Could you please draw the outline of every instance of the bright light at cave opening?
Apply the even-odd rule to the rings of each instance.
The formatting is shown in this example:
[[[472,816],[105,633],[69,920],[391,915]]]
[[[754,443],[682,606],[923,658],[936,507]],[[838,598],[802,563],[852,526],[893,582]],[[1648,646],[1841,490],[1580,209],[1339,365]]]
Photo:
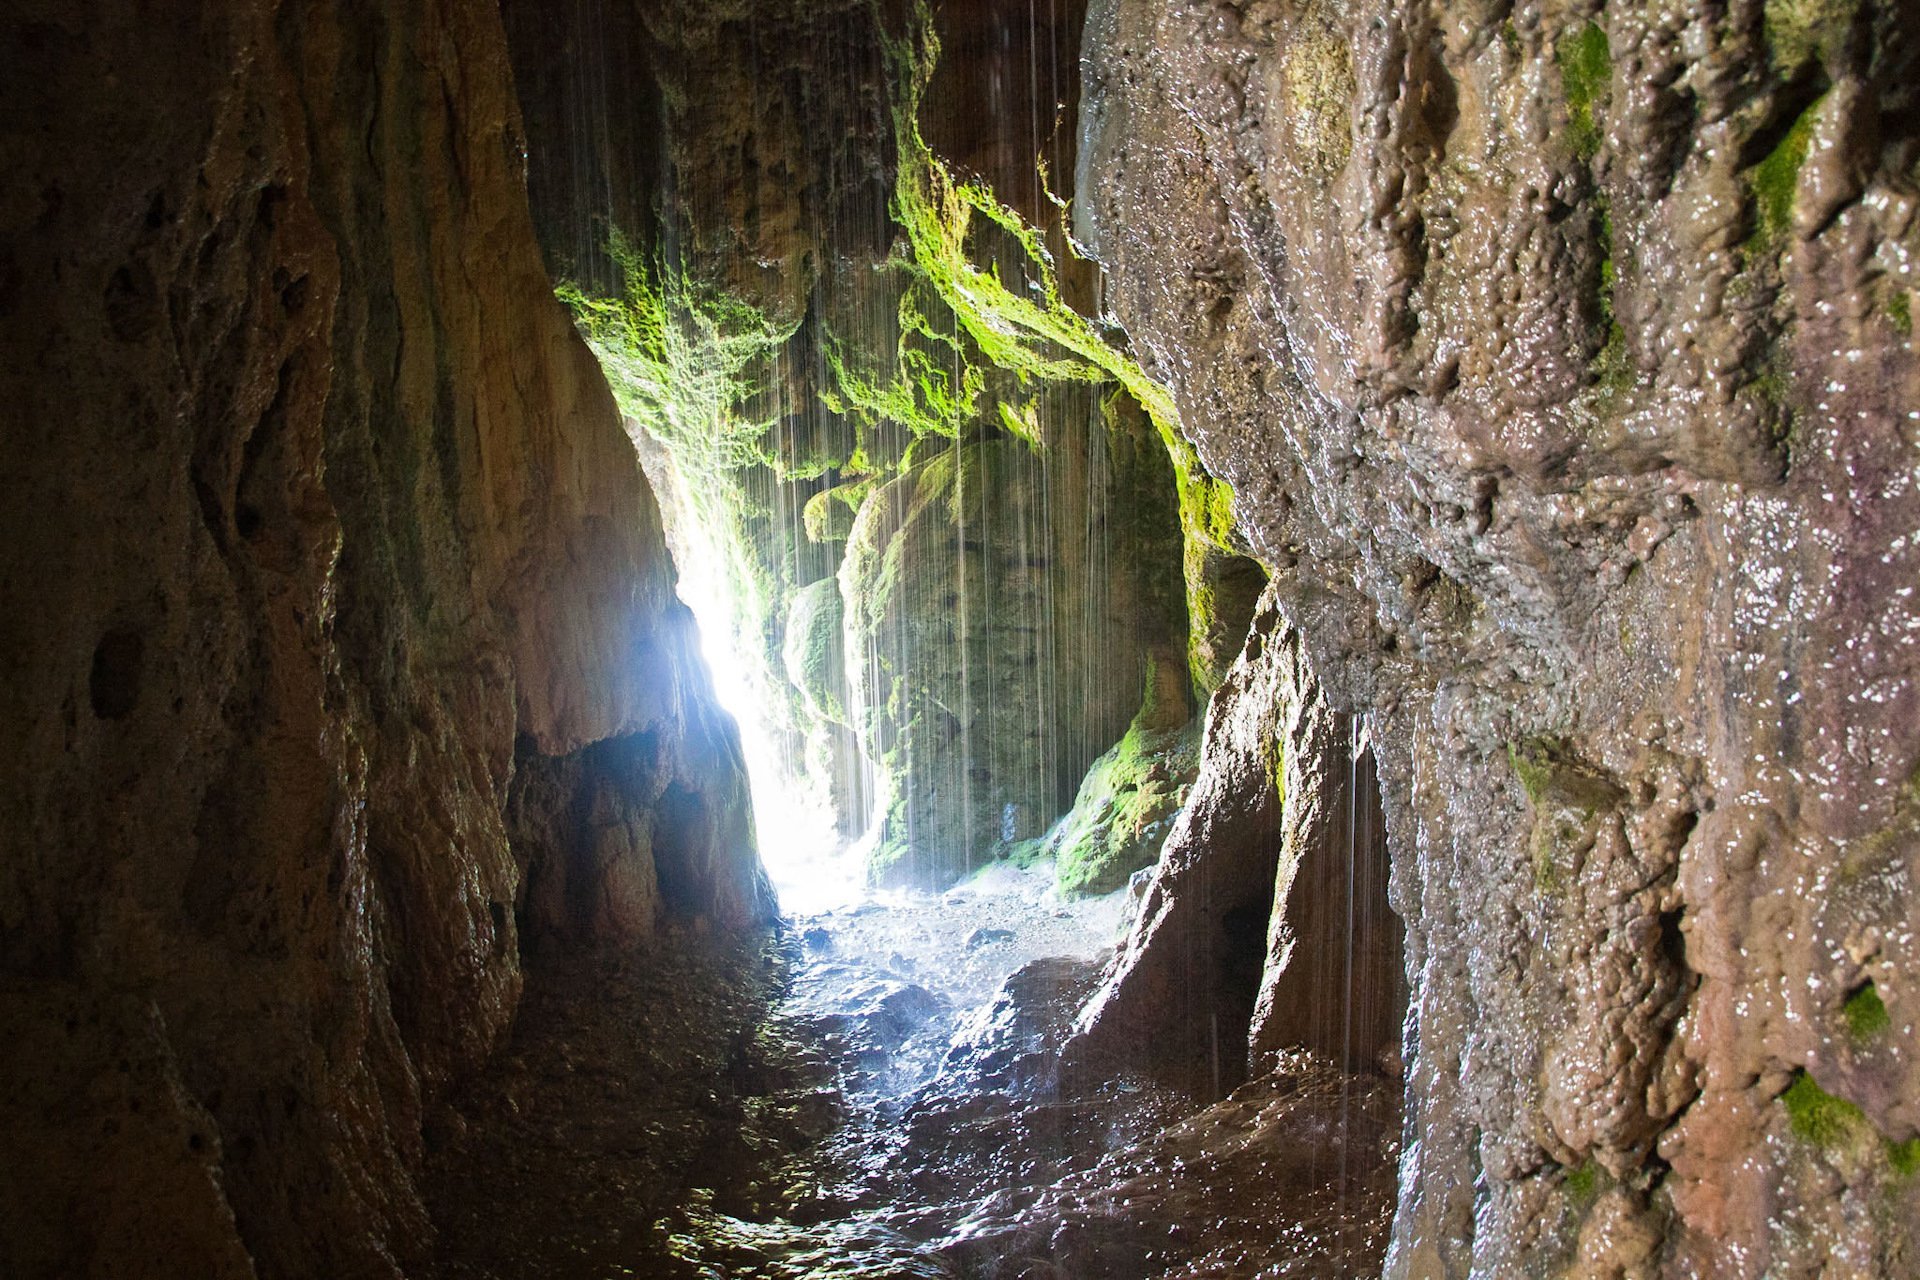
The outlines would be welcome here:
[[[829,803],[806,788],[803,764],[784,751],[769,711],[779,696],[767,688],[758,664],[742,650],[736,619],[740,616],[720,553],[697,522],[678,509],[669,523],[669,539],[679,572],[678,594],[696,616],[702,654],[712,676],[717,699],[737,722],[751,787],[759,852],[786,915],[810,915],[853,904],[864,896],[863,853],[840,835]],[[656,490],[670,490],[656,478]]]

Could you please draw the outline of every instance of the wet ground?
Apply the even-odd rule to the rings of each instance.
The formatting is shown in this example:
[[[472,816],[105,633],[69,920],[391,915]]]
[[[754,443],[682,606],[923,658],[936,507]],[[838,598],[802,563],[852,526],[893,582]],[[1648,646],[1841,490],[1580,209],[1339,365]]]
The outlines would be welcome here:
[[[1121,896],[1068,906],[1052,900],[1045,871],[1003,869],[947,895],[885,898],[799,919],[750,947],[679,935],[640,955],[530,964],[526,998],[510,1044],[486,1078],[432,1132],[427,1184],[447,1280],[883,1277],[1339,1277],[1377,1274],[1392,1203],[1398,1089],[1302,1058],[1210,1107],[1140,1081],[1108,1081],[1090,1093],[1063,1098],[1053,1082],[1053,1056],[1097,979],[1121,925]]]

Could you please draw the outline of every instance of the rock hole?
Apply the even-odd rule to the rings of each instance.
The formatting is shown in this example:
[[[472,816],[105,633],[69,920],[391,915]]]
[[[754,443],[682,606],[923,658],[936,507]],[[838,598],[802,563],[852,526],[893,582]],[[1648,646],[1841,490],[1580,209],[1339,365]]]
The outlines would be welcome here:
[[[279,208],[288,201],[288,192],[286,186],[279,184],[272,184],[262,189],[257,208],[258,222],[270,230],[276,228]]]
[[[16,311],[22,282],[22,274],[11,251],[0,251],[0,317],[9,316]]]
[[[1743,169],[1759,163],[1778,147],[1802,116],[1830,87],[1827,77],[1816,63],[1809,63],[1795,79],[1783,87],[1773,98],[1770,112],[1764,124],[1746,139],[1740,150],[1738,164]]]
[[[1684,913],[1682,909],[1677,908],[1660,914],[1658,920],[1660,931],[1660,953],[1678,971],[1685,972],[1687,968],[1685,954],[1686,944],[1685,935],[1681,925]]]
[[[139,631],[119,626],[107,632],[98,643],[94,652],[89,678],[90,703],[95,717],[104,720],[119,720],[132,712],[138,701],[143,663],[144,643]]]
[[[103,298],[110,329],[118,340],[131,343],[142,340],[156,328],[160,317],[155,283],[151,274],[143,264],[129,263],[118,268],[111,276]]]

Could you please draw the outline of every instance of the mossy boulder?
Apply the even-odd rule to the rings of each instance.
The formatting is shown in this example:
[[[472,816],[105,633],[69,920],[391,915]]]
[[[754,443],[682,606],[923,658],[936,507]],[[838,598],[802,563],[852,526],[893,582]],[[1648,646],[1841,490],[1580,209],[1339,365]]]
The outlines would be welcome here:
[[[1050,838],[1050,851],[1056,859],[1056,881],[1063,895],[1098,895],[1123,887],[1133,873],[1152,864],[1198,773],[1200,736],[1198,719],[1171,730],[1153,730],[1136,721],[1123,738],[1096,761],[1083,780],[1075,805]]]
[[[836,724],[851,725],[847,708],[847,685],[844,653],[844,606],[837,578],[829,577],[797,590],[789,607],[784,636],[783,660],[788,679],[801,693],[809,710],[821,719]]]

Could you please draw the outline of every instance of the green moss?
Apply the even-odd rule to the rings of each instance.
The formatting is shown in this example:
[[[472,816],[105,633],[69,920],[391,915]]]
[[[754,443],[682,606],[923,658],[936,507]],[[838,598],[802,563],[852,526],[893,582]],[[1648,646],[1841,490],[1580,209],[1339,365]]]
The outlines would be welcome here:
[[[1593,1159],[1588,1159],[1578,1166],[1568,1171],[1565,1178],[1565,1188],[1575,1201],[1583,1206],[1592,1204],[1606,1183],[1606,1173]]]
[[[1615,304],[1617,274],[1615,227],[1611,216],[1610,203],[1603,193],[1597,196],[1599,245],[1601,253],[1598,275],[1597,309],[1606,333],[1605,342],[1592,363],[1597,385],[1610,400],[1631,388],[1635,378],[1635,372],[1626,344],[1626,334],[1618,319]]]
[[[1578,760],[1563,740],[1541,736],[1508,744],[1508,759],[1533,811],[1530,848],[1536,888],[1545,895],[1556,895],[1565,888],[1566,871],[1562,864],[1591,841],[1597,817],[1624,798],[1620,788],[1591,767]]]
[[[1749,171],[1749,185],[1754,197],[1757,216],[1755,231],[1756,247],[1763,252],[1775,252],[1786,243],[1790,231],[1800,172],[1808,153],[1813,127],[1824,96],[1811,104],[1800,114],[1768,155]]]
[[[1886,307],[1887,313],[1896,331],[1903,337],[1911,337],[1913,332],[1913,322],[1911,308],[1911,294],[1907,289],[1896,285],[1889,298]]]
[[[1787,1112],[1791,1129],[1798,1136],[1818,1148],[1829,1150],[1851,1147],[1860,1141],[1864,1132],[1871,1132],[1871,1127],[1859,1106],[1823,1091],[1808,1072],[1800,1069],[1779,1099]]]
[[[1083,781],[1074,806],[1052,836],[1058,888],[1066,895],[1101,894],[1123,887],[1132,873],[1152,863],[1198,769],[1199,726],[1196,722],[1170,732],[1155,732],[1142,727],[1145,711],[1117,744],[1095,762]]]
[[[1784,79],[1791,79],[1810,63],[1825,57],[1828,41],[1846,33],[1858,0],[1766,0],[1764,7],[1764,27],[1769,59],[1774,71]]]
[[[1841,1008],[1850,1039],[1857,1043],[1870,1042],[1885,1033],[1891,1026],[1891,1017],[1873,982],[1870,980],[1849,996]]]
[[[679,479],[678,497],[733,589],[731,626],[737,650],[760,663],[759,676],[776,689],[788,567],[760,548],[779,545],[761,533],[769,514],[746,480],[752,468],[783,469],[767,442],[774,422],[753,412],[775,356],[792,335],[793,326],[779,327],[753,307],[695,282],[636,251],[616,234],[608,246],[625,282],[619,297],[596,296],[567,281],[555,290],[600,363],[622,413],[640,423],[668,451]]]
[[[821,392],[821,400],[830,410],[851,418],[865,443],[875,425],[886,421],[906,427],[915,440],[926,437],[957,438],[965,424],[977,417],[986,377],[943,304],[928,295],[924,282],[914,282],[902,291],[896,313],[899,335],[890,361],[878,360],[874,353],[851,351],[829,334],[823,344],[833,386]]]
[[[1018,841],[1007,847],[1002,860],[1022,869],[1031,867],[1042,861],[1048,856],[1049,846],[1047,838],[1043,836]]]
[[[959,178],[927,146],[919,125],[919,110],[940,51],[928,4],[916,0],[914,34],[889,47],[895,73],[894,125],[898,159],[892,211],[909,245],[906,265],[949,308],[961,331],[986,360],[1023,381],[1116,381],[1125,386],[1163,429],[1177,429],[1177,413],[1170,393],[1062,299],[1052,253],[1041,230],[999,201],[984,182]],[[999,263],[979,264],[973,250],[985,232],[999,235],[1022,279],[1007,284]]]
[[[818,543],[842,542],[850,535],[853,521],[863,501],[876,483],[874,477],[866,476],[819,492],[809,497],[802,510],[803,527],[810,541]]]
[[[784,664],[789,682],[801,692],[813,717],[851,727],[852,721],[840,695],[844,685],[844,607],[837,580],[830,577],[804,586],[794,593],[784,630]]]
[[[1529,801],[1535,807],[1542,806],[1551,777],[1551,753],[1555,745],[1548,739],[1530,739],[1523,742],[1509,743],[1507,748],[1510,765]]]
[[[1783,334],[1776,338],[1766,360],[1748,385],[1750,391],[1771,414],[1771,431],[1775,443],[1791,446],[1795,432],[1796,418],[1791,395],[1792,383],[1787,334]]]
[[[1609,99],[1612,73],[1611,54],[1606,34],[1598,24],[1590,21],[1577,30],[1562,37],[1556,44],[1555,53],[1567,102],[1570,142],[1576,156],[1585,162],[1597,155],[1604,133],[1595,110]]]
[[[1794,1134],[1826,1155],[1870,1164],[1876,1156],[1885,1161],[1888,1171],[1901,1179],[1920,1173],[1920,1139],[1896,1142],[1883,1137],[1858,1105],[1823,1091],[1806,1070],[1799,1070],[1780,1097]]]
[[[1515,23],[1509,18],[1502,23],[1500,29],[1500,37],[1509,54],[1515,57],[1519,56],[1522,50],[1522,42]]]
[[[1229,551],[1233,537],[1232,492],[1228,485],[1208,473],[1179,429],[1178,412],[1171,393],[1064,300],[1048,235],[997,199],[985,182],[959,177],[927,147],[919,125],[920,104],[941,50],[928,4],[915,0],[913,33],[889,47],[895,80],[894,131],[898,159],[891,213],[904,232],[906,252],[900,265],[951,318],[962,365],[977,357],[1021,385],[1050,382],[1117,383],[1147,412],[1174,465],[1183,531],[1187,540]],[[1001,427],[1030,444],[1043,445],[1043,423],[1007,404],[997,412]],[[969,406],[981,390],[963,374],[944,404]],[[1189,595],[1190,634],[1203,630],[1206,602]],[[1338,58],[1331,55],[1323,81],[1338,84]],[[891,397],[865,396],[867,403],[901,404],[907,398],[895,392]],[[1055,241],[1068,254],[1075,252],[1071,240],[1060,234]],[[982,262],[984,244],[997,247],[990,259]]]

